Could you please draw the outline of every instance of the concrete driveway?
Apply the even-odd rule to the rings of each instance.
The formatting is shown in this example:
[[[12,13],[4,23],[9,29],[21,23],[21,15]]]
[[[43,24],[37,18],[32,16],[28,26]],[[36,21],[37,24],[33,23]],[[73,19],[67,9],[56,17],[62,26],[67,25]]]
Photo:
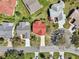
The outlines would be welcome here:
[[[73,35],[72,34],[68,29],[64,29],[65,31],[64,35],[65,39],[65,47],[70,47],[72,45],[71,42],[71,38],[69,38]]]
[[[12,47],[12,42],[9,38],[8,41],[7,39],[8,43],[7,47]]]
[[[25,41],[25,47],[30,47],[30,39],[26,38]]]
[[[41,41],[40,46],[45,46],[45,35],[41,36],[40,35]]]

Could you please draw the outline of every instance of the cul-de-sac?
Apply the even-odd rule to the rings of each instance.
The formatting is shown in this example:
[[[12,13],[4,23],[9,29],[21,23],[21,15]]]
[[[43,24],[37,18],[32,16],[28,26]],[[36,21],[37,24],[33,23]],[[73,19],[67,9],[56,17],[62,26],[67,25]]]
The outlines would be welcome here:
[[[0,59],[79,59],[79,0],[0,0]]]

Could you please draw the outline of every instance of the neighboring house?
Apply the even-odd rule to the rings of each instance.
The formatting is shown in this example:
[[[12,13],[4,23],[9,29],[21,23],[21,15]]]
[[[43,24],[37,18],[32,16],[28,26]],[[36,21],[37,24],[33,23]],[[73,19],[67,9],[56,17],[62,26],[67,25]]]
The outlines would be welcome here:
[[[25,47],[29,47],[30,45],[30,23],[28,22],[21,22],[17,25],[16,30],[17,36],[21,38],[22,40],[24,37],[25,41]]]
[[[42,7],[39,2],[38,0],[23,0],[24,3],[26,7],[30,13],[31,14],[32,14],[38,10]]]
[[[5,39],[9,39],[13,38],[14,34],[13,35],[14,31],[14,27],[13,23],[4,23],[0,24],[0,37],[4,38]]]
[[[64,13],[63,9],[65,6],[64,2],[61,0],[60,1],[60,2],[52,5],[50,9],[49,10],[50,15],[50,19],[54,21],[55,22],[61,21],[62,20],[66,18]]]
[[[15,9],[16,4],[16,0],[0,0],[0,14],[5,14],[9,16],[12,16]]]
[[[71,15],[69,16],[70,20],[69,22],[70,24],[76,26],[74,27],[79,28],[79,9],[75,9]]]
[[[21,22],[17,25],[16,30],[17,36],[20,37],[22,36],[24,38],[30,38],[30,23],[28,22]]]
[[[45,35],[46,33],[46,27],[45,23],[39,20],[36,20],[33,24],[33,32],[36,34],[41,35]]]

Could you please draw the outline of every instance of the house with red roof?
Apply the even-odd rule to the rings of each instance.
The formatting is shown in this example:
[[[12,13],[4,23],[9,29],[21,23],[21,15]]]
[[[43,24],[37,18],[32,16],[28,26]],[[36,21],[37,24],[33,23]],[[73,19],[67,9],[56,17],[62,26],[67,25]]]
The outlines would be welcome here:
[[[9,16],[12,16],[15,9],[16,4],[16,0],[0,0],[0,14],[5,14]]]
[[[36,20],[33,24],[33,32],[36,34],[41,35],[45,35],[46,33],[46,27],[45,23],[39,20]]]
[[[45,46],[45,37],[46,31],[46,27],[45,23],[39,20],[35,20],[33,24],[33,29],[32,29],[35,34],[39,35],[41,39],[40,46]]]

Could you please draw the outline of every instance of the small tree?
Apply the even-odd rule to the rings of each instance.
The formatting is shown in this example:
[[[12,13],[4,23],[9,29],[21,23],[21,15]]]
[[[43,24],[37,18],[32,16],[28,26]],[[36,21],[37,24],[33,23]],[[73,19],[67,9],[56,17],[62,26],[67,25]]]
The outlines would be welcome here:
[[[5,59],[24,59],[24,55],[23,51],[19,51],[12,49],[14,50],[7,50],[5,53]]]
[[[41,58],[45,58],[45,55],[42,53],[39,54]]]
[[[79,31],[75,31],[72,36],[71,39],[72,39],[71,42],[73,44],[77,47],[79,47]]]

